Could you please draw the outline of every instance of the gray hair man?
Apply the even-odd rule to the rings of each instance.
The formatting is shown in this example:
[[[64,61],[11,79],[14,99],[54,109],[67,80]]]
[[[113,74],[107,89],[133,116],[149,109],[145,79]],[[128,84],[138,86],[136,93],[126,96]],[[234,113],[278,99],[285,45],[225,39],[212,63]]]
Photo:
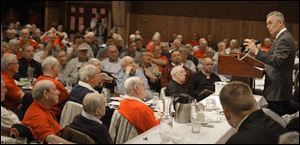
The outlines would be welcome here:
[[[56,86],[52,81],[46,80],[42,80],[38,82],[37,82],[34,87],[32,93],[34,100],[32,104],[29,107],[25,114],[24,118],[22,122],[26,125],[31,128],[33,135],[36,140],[38,140],[53,144],[54,143],[70,143],[70,142],[56,135],[62,128],[56,120],[52,113],[51,114],[50,108],[58,103],[59,99],[58,95],[59,91],[57,90]]]

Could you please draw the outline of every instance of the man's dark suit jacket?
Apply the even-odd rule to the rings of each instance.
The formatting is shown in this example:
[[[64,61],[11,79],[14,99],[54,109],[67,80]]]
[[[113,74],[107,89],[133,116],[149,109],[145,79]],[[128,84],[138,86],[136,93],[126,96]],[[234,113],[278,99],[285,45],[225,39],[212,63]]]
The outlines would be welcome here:
[[[268,116],[261,110],[257,110],[248,116],[242,123],[238,129],[237,133],[232,136],[226,143],[227,144],[274,144],[278,143],[279,137],[282,134],[286,132],[286,129],[272,119]]]
[[[284,30],[278,37],[274,42],[269,52],[264,52],[260,49],[255,57],[259,60],[265,63],[266,73],[264,88],[264,97],[269,101],[289,101],[292,97],[292,84],[293,86],[292,74],[295,56],[295,52],[296,48],[294,39],[288,30]]]
[[[173,96],[183,93],[183,94],[187,94],[187,89],[182,85],[178,83],[172,79],[169,83],[167,87],[166,88],[165,95],[168,96]]]
[[[97,144],[112,144],[113,142],[108,132],[108,130],[105,125],[104,125],[92,120],[90,120],[84,117],[80,114],[76,116],[73,121],[69,126],[86,134],[92,138],[95,142]]]

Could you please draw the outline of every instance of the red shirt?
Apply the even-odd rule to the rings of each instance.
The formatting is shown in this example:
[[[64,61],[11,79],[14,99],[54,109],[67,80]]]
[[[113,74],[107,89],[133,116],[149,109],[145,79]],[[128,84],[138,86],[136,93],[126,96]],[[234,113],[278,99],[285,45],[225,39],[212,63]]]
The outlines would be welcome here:
[[[54,114],[47,108],[46,108],[41,104],[38,101],[34,100],[32,104],[29,107],[26,112],[23,121],[21,122],[29,127],[30,127],[31,131],[32,132],[35,139],[37,140],[44,141],[48,135],[55,134],[59,132],[62,128],[56,120]]]
[[[200,49],[196,51],[195,51],[193,55],[197,58],[200,59],[205,57],[205,51],[203,51]]]
[[[42,75],[38,77],[36,82],[40,81],[41,80],[49,80],[53,82],[56,86],[57,90],[61,93],[57,96],[59,96],[59,100],[58,104],[50,108],[51,111],[56,115],[60,115],[62,110],[63,105],[67,99],[68,99],[69,95],[65,88],[63,84],[57,80],[48,76]]]
[[[17,85],[14,80],[7,72],[3,71],[1,71],[1,75],[7,89],[7,92],[5,96],[5,100],[2,103],[4,107],[11,110],[11,109],[16,108],[20,104],[22,97],[21,91],[19,87]]]
[[[187,44],[191,44],[193,47],[198,45],[198,41],[196,40],[191,40],[187,42]]]
[[[137,100],[129,99],[123,99],[121,102],[118,110],[120,114],[124,116],[137,130],[139,134],[140,134],[146,131],[159,124],[159,120],[156,120],[156,119],[152,110],[152,109],[143,103]]]
[[[168,62],[168,58],[165,56],[161,55],[160,57],[154,59],[156,59],[163,60]],[[165,66],[163,66],[156,64],[159,68],[159,71],[162,72],[163,72]]]
[[[36,50],[40,48],[39,43],[37,43],[34,39],[30,39],[28,40],[30,45],[34,47],[34,50]],[[19,43],[22,48],[24,47],[25,43],[22,39],[21,39]]]

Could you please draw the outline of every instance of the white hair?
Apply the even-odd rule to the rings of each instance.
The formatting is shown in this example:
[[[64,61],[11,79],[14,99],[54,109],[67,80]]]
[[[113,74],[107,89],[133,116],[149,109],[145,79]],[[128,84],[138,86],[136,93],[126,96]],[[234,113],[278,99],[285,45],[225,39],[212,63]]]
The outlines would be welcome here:
[[[48,80],[40,80],[42,81],[38,81],[34,86],[32,91],[32,95],[33,99],[38,100],[42,99],[43,95],[43,93],[45,90],[49,90],[51,87],[52,86],[54,85],[55,87],[55,85],[52,81]]]
[[[299,132],[295,131],[289,131],[291,132],[287,132],[285,133],[280,135],[279,138],[279,144],[299,144]]]
[[[177,65],[179,66],[174,66],[176,67],[172,68],[171,73],[172,78],[175,78],[175,75],[183,69],[184,69],[182,65]]]
[[[131,94],[133,89],[137,86],[141,85],[145,85],[145,83],[143,79],[139,77],[134,76],[132,77],[131,77],[127,79],[126,80],[124,84],[124,88],[126,92],[126,94]]]
[[[79,76],[80,80],[85,82],[89,80],[90,78],[91,77],[97,73],[97,67],[93,65],[89,64],[87,65],[86,65],[81,68],[80,68],[79,72]]]
[[[280,21],[285,22],[285,20],[284,16],[281,12],[277,11],[272,11],[274,12],[270,12],[267,16],[267,18],[271,16],[274,16],[280,20]]]
[[[101,66],[101,61],[99,59],[95,58],[91,58],[90,60],[89,58],[88,64],[94,65],[96,63],[100,63]]]
[[[51,68],[55,65],[60,64],[58,60],[54,57],[52,56],[50,56],[48,57],[43,60],[42,60],[41,64],[42,70],[43,72],[51,70]]]
[[[121,60],[121,65],[124,69],[126,66],[128,61],[130,60],[134,60],[132,57],[128,56],[124,56]]]
[[[8,69],[9,64],[13,62],[14,59],[17,59],[17,56],[14,54],[4,54],[1,59],[1,71],[4,70]]]
[[[11,39],[9,42],[9,46],[10,46],[14,45],[19,44],[19,40],[15,38],[16,39]]]
[[[101,94],[97,93],[89,93],[87,94],[86,94],[83,100],[83,107],[84,111],[90,114],[94,114],[97,110],[101,104],[102,103],[104,102],[100,102],[104,99],[100,99],[105,97]]]

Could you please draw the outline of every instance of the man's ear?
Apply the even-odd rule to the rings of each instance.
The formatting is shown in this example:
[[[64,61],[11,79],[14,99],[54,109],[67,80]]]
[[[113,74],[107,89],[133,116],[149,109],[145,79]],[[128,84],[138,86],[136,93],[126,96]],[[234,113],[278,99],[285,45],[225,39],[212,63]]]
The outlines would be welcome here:
[[[226,108],[223,108],[223,111],[225,116],[227,120],[230,120],[231,116],[231,115],[230,111]]]
[[[48,100],[48,96],[46,95],[46,91],[47,90],[43,91],[43,95],[44,95],[46,100]]]

